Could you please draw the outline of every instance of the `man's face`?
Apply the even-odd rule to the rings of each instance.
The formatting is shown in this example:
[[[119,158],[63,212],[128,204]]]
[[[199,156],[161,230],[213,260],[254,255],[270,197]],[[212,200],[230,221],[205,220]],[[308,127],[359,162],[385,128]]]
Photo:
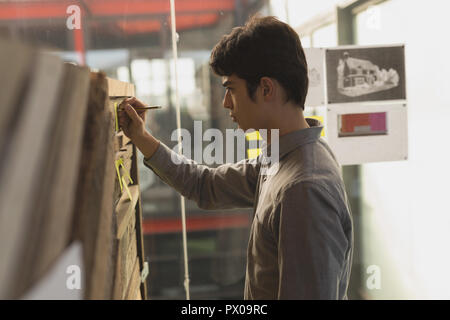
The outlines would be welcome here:
[[[223,106],[228,109],[233,121],[238,123],[239,128],[243,129],[244,131],[250,129],[258,129],[262,128],[261,117],[261,108],[258,104],[257,94],[255,94],[255,98],[256,102],[249,97],[245,79],[244,80],[235,75],[222,76],[222,84],[226,89],[226,90],[223,102]]]

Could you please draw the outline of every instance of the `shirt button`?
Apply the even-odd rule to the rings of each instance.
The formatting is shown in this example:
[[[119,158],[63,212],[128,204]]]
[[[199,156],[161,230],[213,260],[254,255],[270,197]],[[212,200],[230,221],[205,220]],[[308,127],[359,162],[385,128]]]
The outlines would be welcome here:
[[[267,179],[267,177],[265,175],[263,178],[264,183]]]

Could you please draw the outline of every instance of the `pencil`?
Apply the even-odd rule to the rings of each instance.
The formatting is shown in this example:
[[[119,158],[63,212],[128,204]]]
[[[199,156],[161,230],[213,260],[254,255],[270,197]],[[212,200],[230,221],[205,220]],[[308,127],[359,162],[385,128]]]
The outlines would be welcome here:
[[[159,109],[163,108],[160,106],[148,106],[144,107],[133,107],[134,109],[138,111],[143,110]],[[126,110],[122,108],[118,108],[118,111],[124,111]]]

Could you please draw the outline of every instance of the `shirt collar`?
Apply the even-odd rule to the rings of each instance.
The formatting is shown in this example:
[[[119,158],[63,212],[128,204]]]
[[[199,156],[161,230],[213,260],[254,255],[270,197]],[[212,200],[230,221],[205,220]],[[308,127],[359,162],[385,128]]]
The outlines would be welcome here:
[[[310,118],[306,118],[309,128],[302,129],[289,133],[279,137],[279,159],[298,147],[315,141],[319,139],[322,131],[323,127],[322,123],[318,120]],[[270,145],[266,145],[265,140],[262,147],[262,155],[266,154],[270,156],[271,149]]]

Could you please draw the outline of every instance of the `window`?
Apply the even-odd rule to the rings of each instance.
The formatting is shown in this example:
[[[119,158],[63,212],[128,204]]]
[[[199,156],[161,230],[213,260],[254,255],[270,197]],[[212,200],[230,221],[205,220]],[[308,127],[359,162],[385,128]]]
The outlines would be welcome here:
[[[312,35],[312,46],[315,47],[332,47],[337,46],[337,30],[336,25],[337,24],[333,23],[326,26],[320,28],[314,31]]]
[[[360,45],[405,43],[408,104],[409,161],[367,164],[362,166],[362,186],[364,242],[365,267],[376,264],[380,267],[383,277],[381,290],[366,290],[370,297],[386,299],[396,298],[446,299],[450,297],[450,281],[447,275],[450,265],[448,251],[450,219],[447,208],[448,189],[447,182],[450,178],[450,151],[443,142],[448,135],[448,124],[450,120],[450,81],[447,75],[450,71],[450,65],[447,55],[450,45],[442,35],[450,26],[448,18],[449,4],[445,0],[429,2],[422,1],[390,0],[365,10],[355,16],[356,42]]]

